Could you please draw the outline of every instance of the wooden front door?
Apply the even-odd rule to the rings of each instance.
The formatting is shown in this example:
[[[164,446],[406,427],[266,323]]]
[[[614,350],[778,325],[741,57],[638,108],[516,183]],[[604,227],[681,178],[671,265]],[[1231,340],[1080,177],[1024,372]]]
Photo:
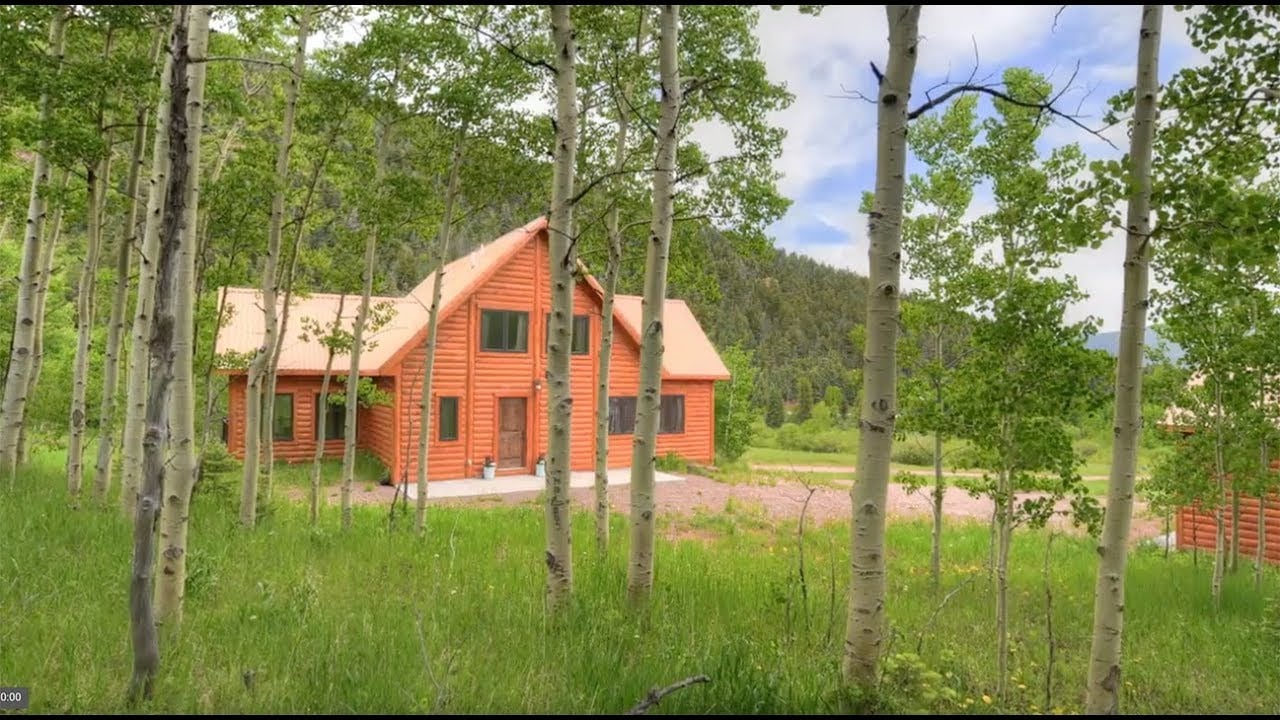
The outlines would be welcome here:
[[[499,423],[497,464],[499,468],[517,468],[526,466],[525,456],[526,434],[526,398],[499,398]]]

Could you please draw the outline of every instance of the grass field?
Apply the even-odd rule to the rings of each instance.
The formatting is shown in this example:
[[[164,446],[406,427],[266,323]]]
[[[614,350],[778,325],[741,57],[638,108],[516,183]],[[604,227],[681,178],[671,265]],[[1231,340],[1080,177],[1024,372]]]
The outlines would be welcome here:
[[[613,549],[605,560],[593,557],[589,516],[575,517],[575,606],[558,622],[547,621],[543,609],[543,513],[537,506],[432,509],[425,541],[410,535],[405,518],[389,529],[386,508],[357,508],[354,530],[342,533],[336,508],[327,508],[319,529],[309,528],[303,507],[277,502],[252,533],[237,527],[234,482],[196,496],[185,624],[164,639],[156,696],[144,711],[183,713],[620,713],[651,689],[700,672],[713,680],[669,697],[656,713],[814,713],[842,711],[837,685],[847,579],[847,525],[828,525],[805,533],[805,586],[798,583],[796,527],[758,523],[726,533],[724,516],[698,516],[699,540],[660,541],[653,611],[643,618],[624,611],[626,521],[615,516]],[[892,628],[881,712],[1079,712],[1088,650],[1096,556],[1088,539],[1057,538],[1050,565],[1055,653],[1051,701],[1046,701],[1045,535],[1026,530],[1015,541],[1012,560],[1012,692],[1003,703],[991,696],[994,684],[993,602],[985,570],[988,536],[984,525],[953,525],[946,536],[944,590],[963,586],[929,625],[938,602],[928,588],[928,526],[905,523],[889,527],[889,616]],[[61,475],[50,461],[0,493],[0,684],[32,687],[32,713],[121,713],[130,664],[126,588],[130,559],[130,528],[114,508],[68,507]],[[1144,548],[1130,562],[1123,709],[1130,713],[1272,713],[1280,711],[1280,675],[1273,664],[1280,630],[1264,623],[1280,589],[1274,572],[1256,593],[1245,571],[1228,578],[1221,612],[1210,607],[1208,562]]]

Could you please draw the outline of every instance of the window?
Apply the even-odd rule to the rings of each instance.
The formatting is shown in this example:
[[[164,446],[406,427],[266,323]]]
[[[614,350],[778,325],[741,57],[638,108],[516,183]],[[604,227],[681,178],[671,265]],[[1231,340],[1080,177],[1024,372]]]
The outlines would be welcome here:
[[[322,405],[322,397],[319,393],[315,395],[316,410],[316,431],[319,432],[321,414],[324,413],[325,431],[325,440],[339,440],[345,438],[345,405],[326,402]],[[328,394],[327,400],[332,400],[334,394]]]
[[[589,354],[590,338],[590,317],[586,315],[574,315],[571,330],[571,354],[578,355]],[[546,313],[546,328],[544,350],[549,350],[551,335],[551,313]]]
[[[663,395],[661,399],[659,433],[671,433],[678,434],[684,432],[685,410],[684,404],[685,396],[681,395]]]
[[[439,427],[438,440],[443,441],[453,441],[458,439],[458,397],[440,397],[439,402],[439,410],[438,423]]]
[[[294,436],[294,422],[293,393],[283,394],[275,394],[273,425],[273,440],[278,441],[292,441]]]
[[[609,397],[609,435],[629,434],[634,432],[636,416],[637,401],[635,397]]]
[[[481,322],[481,348],[486,351],[509,352],[527,352],[528,336],[528,313],[523,311],[497,310],[483,310]]]

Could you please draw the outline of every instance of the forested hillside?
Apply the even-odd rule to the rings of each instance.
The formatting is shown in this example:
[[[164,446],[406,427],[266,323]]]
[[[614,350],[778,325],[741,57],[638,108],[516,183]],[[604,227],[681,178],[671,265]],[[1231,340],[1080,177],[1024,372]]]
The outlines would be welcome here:
[[[775,391],[788,401],[797,399],[797,381],[806,376],[819,394],[827,386],[841,387],[847,397],[857,396],[857,380],[848,372],[860,366],[861,359],[850,335],[855,325],[861,325],[865,316],[866,278],[819,262],[805,255],[772,248],[764,252],[744,255],[712,235],[708,235],[706,242],[707,269],[718,292],[694,295],[693,306],[716,345],[721,348],[737,345],[753,351],[758,371],[756,391],[759,405]]]

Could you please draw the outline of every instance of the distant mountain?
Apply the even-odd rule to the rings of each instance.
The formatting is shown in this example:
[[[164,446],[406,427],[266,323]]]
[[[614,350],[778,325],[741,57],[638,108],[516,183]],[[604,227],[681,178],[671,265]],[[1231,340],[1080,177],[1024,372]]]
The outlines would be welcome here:
[[[1117,356],[1120,337],[1120,331],[1100,332],[1093,336],[1086,342],[1086,346],[1092,349],[1104,350],[1113,356]],[[1173,343],[1163,340],[1154,329],[1147,328],[1144,340],[1146,347],[1151,348],[1156,347],[1162,342],[1166,343],[1165,351],[1171,361],[1176,362],[1181,359],[1183,353],[1180,347]]]

